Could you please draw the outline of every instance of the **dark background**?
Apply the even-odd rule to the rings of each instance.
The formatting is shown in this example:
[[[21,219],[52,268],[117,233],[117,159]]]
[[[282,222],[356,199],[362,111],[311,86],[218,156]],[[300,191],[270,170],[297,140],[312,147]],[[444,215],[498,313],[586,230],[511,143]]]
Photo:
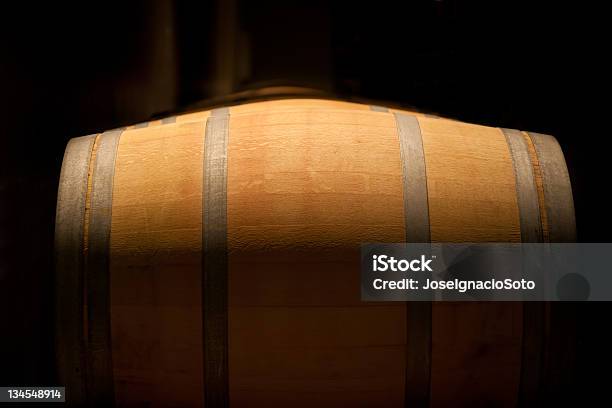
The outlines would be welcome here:
[[[564,151],[572,180],[580,242],[610,242],[612,232],[608,206],[610,142],[602,107],[606,106],[609,74],[605,61],[610,51],[605,13],[591,3],[439,0],[394,2],[255,1],[233,0],[216,2],[156,1],[77,5],[54,2],[3,6],[0,28],[0,304],[0,385],[55,385],[53,362],[53,237],[57,185],[64,147],[68,139],[177,112],[215,97],[268,85],[302,85],[347,98],[359,97],[412,107],[474,123],[529,130],[556,135]],[[578,315],[575,388],[570,391],[581,403],[607,389],[611,337],[607,329],[611,308],[603,303],[569,305]]]

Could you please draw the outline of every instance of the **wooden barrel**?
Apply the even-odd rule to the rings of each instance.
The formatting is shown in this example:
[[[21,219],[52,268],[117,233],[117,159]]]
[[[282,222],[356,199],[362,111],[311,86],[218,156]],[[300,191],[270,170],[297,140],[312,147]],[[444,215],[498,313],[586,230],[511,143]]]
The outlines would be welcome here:
[[[57,351],[59,379],[73,405],[254,407],[349,406],[512,406],[536,402],[545,391],[563,384],[558,374],[567,368],[565,356],[553,353],[558,336],[551,335],[552,308],[542,303],[369,303],[360,301],[360,243],[371,242],[561,242],[575,239],[574,213],[569,177],[561,150],[552,136],[482,126],[378,107],[335,101],[301,99],[261,102],[192,113],[70,140],[65,153],[59,189],[56,228],[57,286]]]

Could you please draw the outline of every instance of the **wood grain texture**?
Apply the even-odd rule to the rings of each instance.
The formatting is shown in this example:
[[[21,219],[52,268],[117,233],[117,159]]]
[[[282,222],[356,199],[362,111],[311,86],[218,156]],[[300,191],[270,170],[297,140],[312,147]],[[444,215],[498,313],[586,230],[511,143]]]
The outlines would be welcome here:
[[[202,181],[203,125],[196,122],[124,131],[118,148],[113,195],[113,216],[111,230],[111,315],[116,398],[123,404],[150,404],[147,406],[198,406],[202,404],[202,345],[201,316]]]
[[[419,116],[425,153],[429,202],[431,237],[433,242],[520,242],[520,229],[515,180],[510,153],[503,134],[499,129]],[[522,306],[517,303],[435,303],[432,312],[432,367],[431,406],[472,406],[476,404],[514,406],[516,402],[521,361]]]
[[[430,221],[432,240],[449,242],[520,242],[520,227],[514,175],[509,149],[500,129],[424,117],[420,117],[419,121],[423,135],[425,154],[429,200]]]
[[[228,228],[230,301],[229,306],[230,335],[229,350],[231,405],[239,406],[285,406],[289,400],[292,406],[364,406],[403,401],[404,388],[405,307],[401,305],[371,305],[361,303],[359,297],[359,245],[363,242],[392,242],[404,239],[402,177],[396,129],[392,115],[366,112],[305,109],[300,111],[276,111],[231,116],[228,161]]]
[[[407,309],[404,303],[366,303],[360,301],[360,244],[367,242],[403,242],[407,237],[404,184],[399,135],[394,114],[403,110],[372,111],[369,105],[316,99],[291,99],[230,106],[227,160],[228,338],[229,398],[231,406],[405,406],[407,339],[421,329],[407,325]],[[211,111],[200,111],[125,129],[118,146],[113,181],[110,250],[111,327],[115,397],[119,406],[202,406],[203,400],[202,259],[207,230],[203,228],[204,132]],[[522,233],[512,156],[502,130],[416,114],[422,137],[431,241],[442,242],[520,242]],[[431,406],[513,406],[518,401],[524,309],[517,303],[437,303],[431,312]],[[92,243],[87,227],[92,215],[86,191],[93,136],[77,158],[65,158],[64,168],[73,170],[58,199],[58,253],[76,247],[57,264],[63,269],[57,289],[62,293],[58,319],[63,338],[58,341],[62,371],[79,368],[83,334],[87,332],[87,296],[80,280],[82,258]],[[539,154],[529,135],[522,133],[531,161],[540,210],[551,208],[546,191],[569,191],[569,179],[539,168]],[[565,166],[560,150],[545,165]],[[83,381],[76,375],[73,388],[78,393]],[[548,362],[556,358],[549,349]]]

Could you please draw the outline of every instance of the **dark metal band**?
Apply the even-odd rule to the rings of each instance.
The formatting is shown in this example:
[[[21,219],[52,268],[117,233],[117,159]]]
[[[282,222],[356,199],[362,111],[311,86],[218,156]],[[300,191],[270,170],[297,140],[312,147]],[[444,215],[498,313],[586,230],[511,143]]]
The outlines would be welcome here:
[[[389,111],[388,108],[380,106],[374,105],[370,105],[370,109],[371,111],[382,112],[387,112]]]
[[[568,171],[562,150],[553,136],[530,132],[528,134],[535,147],[541,171],[545,199],[550,241],[555,242],[575,242],[576,236],[575,216],[571,184]]]
[[[82,137],[71,139],[66,147],[60,176],[56,214],[55,236],[56,292],[56,354],[59,383],[66,387],[66,401],[69,405],[82,406],[86,401],[86,386],[84,374],[86,370],[84,321],[83,316],[83,277],[82,273],[83,263],[83,224],[85,212],[89,164],[96,135]]]
[[[426,169],[421,131],[417,118],[413,116],[398,113],[394,113],[398,131],[403,177],[404,209],[406,236],[404,241],[414,243],[425,243],[431,241],[429,220]],[[432,316],[431,303],[426,301],[420,302],[408,302],[407,307],[407,347],[406,368],[405,407],[429,407],[430,398],[431,364]]]
[[[139,123],[133,126],[134,129],[143,128],[149,127],[148,126],[149,122],[141,122],[143,123]]]
[[[521,132],[513,129],[502,129],[508,145],[514,169],[521,234],[521,242],[530,242],[535,243],[543,241],[542,223],[539,204],[539,199],[533,165],[532,164],[527,143]],[[545,304],[538,302],[524,302],[523,307],[523,330],[521,354],[521,366],[518,401],[520,406],[532,406],[538,404],[542,377],[543,360],[542,355],[544,351],[545,343],[546,310]]]
[[[394,113],[398,131],[402,164],[403,178],[404,204],[406,232],[406,242],[419,243],[425,243],[430,242],[430,230],[428,204],[426,171],[423,144],[420,126],[415,116],[398,113]]]
[[[204,146],[203,223],[203,258],[202,301],[204,364],[204,407],[229,407],[228,367],[228,314],[227,307],[228,285],[227,222],[227,151],[229,131],[229,110],[225,108],[213,110],[206,123]]]
[[[161,121],[162,124],[167,124],[176,123],[176,116],[171,116],[169,117],[163,118]]]
[[[542,378],[540,386],[540,403],[555,404],[568,402],[563,398],[575,382],[575,362],[573,358],[576,347],[577,314],[576,309],[573,305],[560,302],[542,305],[546,307],[545,344],[542,356],[543,363],[542,370]],[[550,242],[576,242],[576,231],[574,207],[570,178],[562,150],[554,137],[542,134],[529,132],[528,135],[534,145],[541,173]]]
[[[87,381],[88,398],[93,406],[107,407],[114,405],[114,390],[110,318],[110,293],[109,256],[110,234],[112,215],[112,195],[116,153],[122,130],[111,130],[97,137],[94,161],[92,165],[88,235],[88,244],[85,261],[85,271],[87,302],[88,338],[87,358],[88,362]]]
[[[542,242],[543,238],[538,195],[533,169],[530,158],[527,144],[520,131],[509,129],[502,129],[510,151],[514,170],[516,186],[517,202],[518,206],[521,232],[521,241],[535,243]]]

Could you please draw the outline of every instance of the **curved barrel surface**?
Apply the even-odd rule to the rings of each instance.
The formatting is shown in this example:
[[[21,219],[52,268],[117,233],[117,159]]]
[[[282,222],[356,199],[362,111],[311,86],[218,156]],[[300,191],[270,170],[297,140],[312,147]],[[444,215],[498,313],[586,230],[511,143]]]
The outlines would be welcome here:
[[[291,99],[255,103],[192,113],[76,139],[67,146],[60,183],[56,224],[58,356],[58,372],[73,405],[164,406],[460,406],[481,405],[510,406],[537,401],[558,356],[547,355],[551,340],[545,328],[551,311],[542,304],[500,303],[370,303],[360,301],[360,244],[367,242],[560,242],[576,239],[572,195],[563,154],[552,136],[476,125],[405,111],[331,100]]]

